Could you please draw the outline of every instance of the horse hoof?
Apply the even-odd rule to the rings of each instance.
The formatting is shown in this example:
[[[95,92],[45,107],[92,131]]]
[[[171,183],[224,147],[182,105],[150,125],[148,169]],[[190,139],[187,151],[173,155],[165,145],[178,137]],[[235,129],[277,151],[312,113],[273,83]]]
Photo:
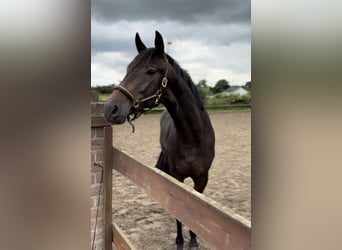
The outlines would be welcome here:
[[[193,246],[189,245],[189,250],[198,250],[199,249],[198,246],[199,245]]]
[[[196,242],[190,242],[189,245],[189,250],[198,250],[199,248],[198,247],[198,243]]]
[[[183,244],[179,244],[178,246],[177,244],[177,250],[183,250]]]

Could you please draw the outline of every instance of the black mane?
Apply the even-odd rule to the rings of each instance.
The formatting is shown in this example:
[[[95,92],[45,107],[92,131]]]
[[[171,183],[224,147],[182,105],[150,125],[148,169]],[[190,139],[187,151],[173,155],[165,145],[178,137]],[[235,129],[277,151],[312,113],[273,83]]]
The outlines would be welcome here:
[[[184,80],[187,84],[190,90],[193,95],[197,105],[199,109],[204,110],[204,108],[203,103],[198,91],[191,78],[189,74],[185,70],[181,68],[177,62],[170,56],[166,54],[169,63],[173,68],[177,75],[178,76],[184,79]]]

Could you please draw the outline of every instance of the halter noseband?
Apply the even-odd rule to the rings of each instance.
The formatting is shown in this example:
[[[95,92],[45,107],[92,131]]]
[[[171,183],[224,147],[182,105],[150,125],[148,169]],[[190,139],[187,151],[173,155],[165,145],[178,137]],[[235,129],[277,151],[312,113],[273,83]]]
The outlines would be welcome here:
[[[167,87],[167,84],[168,80],[165,75],[162,80],[160,88],[157,90],[155,94],[142,99],[139,99],[134,96],[131,92],[124,87],[120,85],[114,87],[114,89],[116,89],[120,91],[125,94],[128,98],[132,100],[133,104],[133,108],[138,109],[141,103],[148,101],[154,98],[155,98],[155,105],[159,105],[160,103],[160,99],[162,95],[162,90]]]
[[[133,131],[132,130],[133,134],[135,129],[132,121],[136,119],[140,116],[140,115],[146,111],[150,110],[154,107],[159,105],[160,103],[160,99],[162,95],[163,91],[167,86],[168,81],[167,77],[168,69],[168,61],[166,57],[165,56],[166,62],[166,66],[165,73],[160,86],[156,93],[152,95],[145,98],[141,99],[136,98],[134,94],[124,87],[120,85],[114,87],[113,90],[117,89],[118,90],[124,94],[132,101],[133,105],[133,109],[131,113],[127,116],[127,120],[132,127]],[[148,109],[141,109],[139,110],[141,103],[151,100],[151,99],[155,98],[155,103],[154,101],[155,106],[147,108]],[[132,118],[129,116],[133,114],[134,115]]]

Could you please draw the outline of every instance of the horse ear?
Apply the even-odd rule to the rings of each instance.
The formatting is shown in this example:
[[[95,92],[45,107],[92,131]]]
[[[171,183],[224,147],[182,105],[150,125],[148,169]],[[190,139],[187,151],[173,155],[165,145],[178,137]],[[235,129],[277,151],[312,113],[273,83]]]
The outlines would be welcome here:
[[[157,50],[158,51],[162,54],[164,53],[164,44],[163,39],[161,35],[158,31],[155,31],[155,47]]]
[[[140,38],[139,34],[137,33],[136,32],[135,41],[136,46],[138,53],[139,53],[147,48],[146,47],[145,45]]]

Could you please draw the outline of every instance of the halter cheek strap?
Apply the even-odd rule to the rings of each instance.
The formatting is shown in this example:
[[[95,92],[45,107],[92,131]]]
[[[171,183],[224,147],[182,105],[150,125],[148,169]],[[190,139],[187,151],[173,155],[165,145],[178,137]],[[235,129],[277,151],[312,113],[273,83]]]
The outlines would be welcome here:
[[[155,98],[155,105],[159,105],[160,103],[160,99],[162,95],[163,89],[167,87],[167,83],[168,81],[166,77],[163,77],[160,88],[157,90],[155,94],[142,99],[139,99],[134,96],[131,92],[124,87],[120,85],[114,87],[114,89],[116,89],[120,91],[125,94],[128,98],[132,100],[133,104],[134,109],[138,109],[141,104],[142,103],[150,100],[154,98]]]
[[[167,58],[165,58],[166,60],[166,67],[165,74],[161,82],[161,84],[159,88],[156,92],[156,93],[152,95],[145,98],[141,99],[136,98],[134,94],[124,87],[120,85],[114,87],[113,89],[116,89],[120,91],[126,95],[132,102],[133,104],[133,108],[137,109],[140,107],[141,103],[148,101],[155,98],[155,106],[159,105],[160,103],[160,99],[162,95],[163,91],[167,86],[168,80],[167,78],[168,68],[167,66],[168,62]],[[151,106],[150,110],[152,108]]]
[[[134,96],[131,92],[124,87],[120,85],[114,87],[114,89],[116,89],[120,91],[125,94],[128,98],[132,100],[134,109],[138,109],[140,107],[141,103],[148,101],[154,98],[155,98],[155,105],[159,105],[160,103],[160,99],[162,95],[163,89],[167,87],[167,85],[168,81],[166,77],[163,77],[160,88],[157,90],[155,94],[142,99],[139,99]]]
[[[165,74],[161,82],[161,84],[159,88],[156,92],[156,93],[152,95],[145,98],[141,99],[136,98],[134,94],[124,87],[120,85],[114,87],[113,90],[117,89],[127,96],[132,102],[133,104],[133,109],[131,113],[127,116],[127,120],[132,127],[133,131],[132,131],[134,134],[135,128],[133,124],[132,121],[136,119],[144,112],[153,108],[154,107],[150,107],[146,109],[141,109],[139,110],[141,103],[148,101],[154,98],[155,98],[155,102],[154,103],[156,107],[160,104],[160,100],[164,89],[167,87],[168,81],[167,77],[168,69],[168,61],[166,57],[165,56],[166,62],[166,67]],[[130,116],[133,115],[133,117]]]

